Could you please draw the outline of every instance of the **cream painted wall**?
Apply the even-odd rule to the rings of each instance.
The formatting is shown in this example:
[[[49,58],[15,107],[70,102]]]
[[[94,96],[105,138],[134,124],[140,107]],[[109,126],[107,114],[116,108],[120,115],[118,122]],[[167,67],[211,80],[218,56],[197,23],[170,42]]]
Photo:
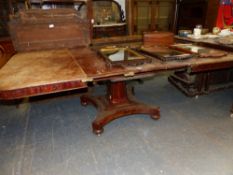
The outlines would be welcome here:
[[[125,0],[114,0],[117,2],[121,5],[121,7],[124,12],[124,17],[126,17],[126,13],[125,4]]]
[[[114,0],[119,3],[124,11],[125,13],[125,0]]]

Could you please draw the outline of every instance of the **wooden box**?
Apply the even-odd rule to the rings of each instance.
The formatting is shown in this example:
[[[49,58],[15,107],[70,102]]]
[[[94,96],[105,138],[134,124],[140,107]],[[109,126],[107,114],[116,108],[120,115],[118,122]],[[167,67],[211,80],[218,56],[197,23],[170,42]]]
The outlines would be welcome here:
[[[47,10],[37,9],[32,9],[25,11],[21,11],[15,16],[10,20],[9,26],[10,32],[14,46],[17,51],[45,50],[46,49],[69,48],[77,47],[82,46],[88,46],[90,42],[90,30],[89,23],[87,19],[82,19],[81,15],[74,9],[65,8],[63,9],[51,9]]]
[[[174,34],[170,32],[160,32],[154,31],[156,32],[145,32],[143,35],[143,43],[144,47],[149,47],[157,45],[158,46],[166,46],[166,47],[171,45],[174,44]]]

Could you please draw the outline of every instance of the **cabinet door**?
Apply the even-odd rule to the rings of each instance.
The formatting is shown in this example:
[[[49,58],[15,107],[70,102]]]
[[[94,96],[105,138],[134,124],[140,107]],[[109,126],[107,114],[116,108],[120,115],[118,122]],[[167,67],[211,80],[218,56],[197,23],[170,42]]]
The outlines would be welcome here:
[[[174,1],[168,0],[166,0],[161,1],[157,1],[157,5],[155,11],[155,22],[156,30],[165,31],[167,31],[172,29],[174,14],[174,9],[175,5]]]
[[[133,22],[132,20],[133,26],[133,33],[136,34],[141,34],[146,31],[161,30],[165,31],[170,30],[172,21],[174,14],[173,16],[174,1],[172,0],[134,0],[132,5],[133,7]]]
[[[133,9],[134,16],[133,23],[133,29],[134,33],[139,34],[140,34],[145,31],[147,31],[154,27],[153,25],[152,27],[152,21],[153,23],[152,16],[152,1],[138,0],[139,1],[134,1],[133,6],[134,6]]]

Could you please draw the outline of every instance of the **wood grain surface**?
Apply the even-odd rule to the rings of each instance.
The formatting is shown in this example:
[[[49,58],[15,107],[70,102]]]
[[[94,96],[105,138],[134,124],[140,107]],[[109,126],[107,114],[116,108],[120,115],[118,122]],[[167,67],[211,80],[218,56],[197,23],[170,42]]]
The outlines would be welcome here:
[[[193,58],[182,61],[170,61],[164,62],[154,58],[151,63],[149,63],[137,66],[114,66],[110,68],[107,66],[103,58],[93,49],[86,47],[81,48],[44,51],[38,51],[19,53],[14,55],[10,60],[0,71],[0,98],[9,99],[46,94],[74,89],[82,88],[88,86],[82,82],[91,81],[95,82],[100,81],[113,81],[121,79],[122,80],[136,79],[141,76],[145,77],[160,72],[171,71],[181,69],[186,69],[190,68],[191,71],[196,72],[201,72],[209,70],[216,70],[233,67],[233,55],[231,54],[217,59],[207,58]],[[154,50],[151,47],[149,51]]]
[[[8,91],[24,89],[26,88],[45,87],[48,85],[56,84],[55,88],[42,88],[38,93],[42,93],[51,91],[65,90],[57,86],[62,83],[64,88],[80,88],[82,83],[78,83],[86,79],[87,76],[76,60],[73,57],[69,50],[64,49],[62,50],[56,50],[33,52],[28,52],[15,54],[10,60],[0,71],[0,92]],[[72,85],[66,85],[63,83],[71,83],[72,81]]]

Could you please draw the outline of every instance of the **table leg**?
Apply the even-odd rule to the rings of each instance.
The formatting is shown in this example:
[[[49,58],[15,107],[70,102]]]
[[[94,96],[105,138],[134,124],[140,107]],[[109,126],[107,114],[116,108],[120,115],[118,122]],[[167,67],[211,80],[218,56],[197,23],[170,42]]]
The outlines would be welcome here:
[[[231,112],[231,116],[233,119],[233,106],[232,104]]]
[[[151,118],[155,119],[159,119],[160,117],[160,111],[158,107],[150,106],[142,103],[136,100],[132,94],[132,90],[128,88],[125,82],[111,82],[108,86],[107,90],[108,90],[106,95],[104,96],[97,96],[85,95],[81,96],[81,104],[85,106],[89,104],[89,103],[95,106],[98,110],[98,112],[96,118],[93,122],[92,124],[93,132],[98,135],[102,133],[103,131],[103,127],[110,122],[116,119],[127,116],[127,115],[138,114],[147,114],[151,116]]]

